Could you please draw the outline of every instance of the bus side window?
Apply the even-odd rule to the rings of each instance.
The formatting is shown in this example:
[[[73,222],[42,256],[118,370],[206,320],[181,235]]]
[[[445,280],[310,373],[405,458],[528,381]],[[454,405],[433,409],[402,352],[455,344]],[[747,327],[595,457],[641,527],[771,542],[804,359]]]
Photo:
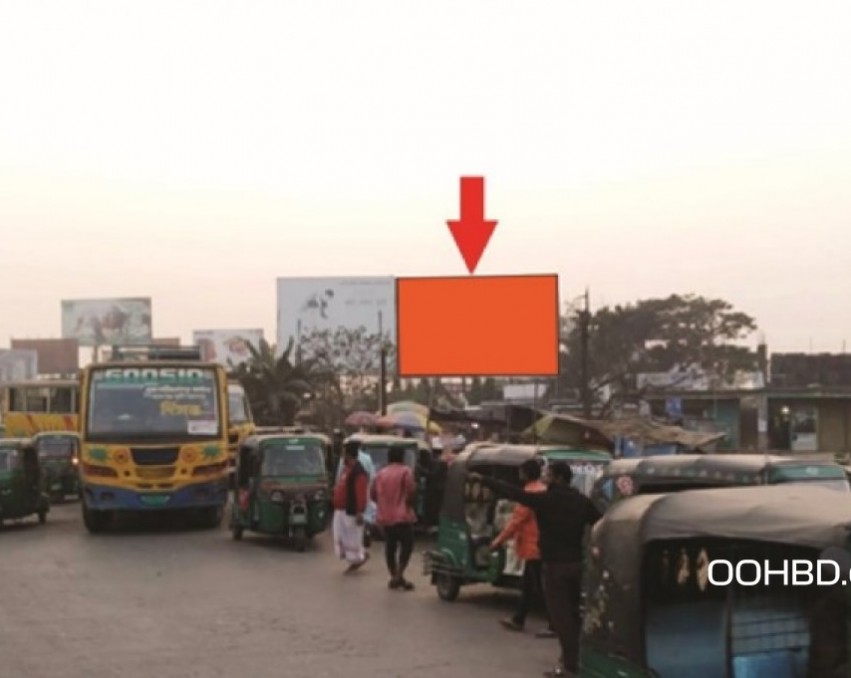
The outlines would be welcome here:
[[[8,392],[8,412],[26,412],[26,389],[22,388],[11,388]]]
[[[48,398],[49,394],[48,389],[42,388],[29,388],[26,392],[26,402],[24,411],[31,412],[48,412]]]
[[[63,414],[70,414],[74,412],[73,393],[73,389],[66,387],[54,388],[50,390],[50,411]]]

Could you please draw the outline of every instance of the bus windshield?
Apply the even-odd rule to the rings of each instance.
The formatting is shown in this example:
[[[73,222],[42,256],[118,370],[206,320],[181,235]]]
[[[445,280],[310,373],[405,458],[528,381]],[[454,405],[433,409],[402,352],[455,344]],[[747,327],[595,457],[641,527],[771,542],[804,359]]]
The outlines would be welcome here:
[[[248,411],[245,392],[241,388],[231,386],[228,390],[228,405],[230,420],[232,424],[242,424],[249,421]]]
[[[262,476],[301,476],[320,475],[325,473],[325,465],[322,447],[320,443],[282,443],[274,442],[263,446],[263,455]]]
[[[215,437],[221,435],[220,409],[217,394],[217,375],[214,369],[201,367],[186,368],[174,367],[104,368],[93,371],[89,388],[89,403],[87,421],[87,434],[90,439],[169,437],[176,438]]]

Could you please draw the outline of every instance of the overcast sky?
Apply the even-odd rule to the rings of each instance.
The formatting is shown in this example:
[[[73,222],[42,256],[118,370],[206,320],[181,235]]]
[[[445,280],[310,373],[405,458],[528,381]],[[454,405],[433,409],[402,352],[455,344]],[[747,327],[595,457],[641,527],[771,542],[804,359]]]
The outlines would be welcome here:
[[[11,337],[59,337],[61,298],[152,296],[155,335],[190,338],[193,328],[263,327],[269,339],[275,337],[277,277],[315,275],[462,275],[467,271],[444,222],[457,216],[459,176],[470,173],[487,177],[487,216],[500,222],[476,274],[560,273],[563,299],[573,299],[589,286],[594,307],[677,292],[719,296],[755,316],[773,351],[839,351],[851,334],[851,16],[850,2],[501,2],[497,1],[159,2],[4,0],[0,10],[0,347]]]

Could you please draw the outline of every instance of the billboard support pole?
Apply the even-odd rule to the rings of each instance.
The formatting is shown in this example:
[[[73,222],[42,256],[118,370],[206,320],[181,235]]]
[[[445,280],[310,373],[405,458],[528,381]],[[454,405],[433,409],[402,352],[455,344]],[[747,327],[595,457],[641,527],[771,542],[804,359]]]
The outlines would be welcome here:
[[[386,362],[387,354],[386,349],[382,342],[382,347],[380,353],[379,397],[379,410],[381,416],[385,416],[387,412],[387,397],[386,393],[387,387],[387,368]]]

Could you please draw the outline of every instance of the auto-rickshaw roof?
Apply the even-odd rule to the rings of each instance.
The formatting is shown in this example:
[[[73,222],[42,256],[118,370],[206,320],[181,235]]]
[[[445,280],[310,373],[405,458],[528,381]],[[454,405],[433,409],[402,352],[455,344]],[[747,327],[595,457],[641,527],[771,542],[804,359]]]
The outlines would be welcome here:
[[[621,525],[629,526],[637,545],[652,541],[696,537],[713,537],[783,543],[809,547],[845,546],[851,533],[851,501],[836,501],[836,490],[802,484],[782,484],[778,485],[692,490],[677,493],[641,495],[631,497],[612,506],[594,529],[595,540],[605,542],[606,533]]]
[[[262,443],[279,440],[310,439],[314,439],[328,445],[332,444],[331,439],[326,435],[319,433],[264,433],[259,435],[255,434],[247,438],[243,444],[244,446],[258,448]]]
[[[572,459],[576,459],[594,461],[612,461],[612,455],[606,451],[577,448],[566,445],[547,444],[538,446],[539,453],[545,456],[549,454],[563,454]]]
[[[27,447],[31,447],[33,444],[32,438],[0,438],[0,448],[6,448],[21,449]]]
[[[33,435],[32,440],[35,441],[46,438],[62,438],[69,437],[77,440],[81,439],[79,433],[72,431],[66,431],[58,430],[56,431],[41,431]]]
[[[420,443],[418,439],[386,434],[355,433],[345,439],[344,443],[355,442],[374,444],[397,444],[402,443],[416,445],[419,447]]]
[[[793,466],[829,466],[841,468],[836,462],[824,460],[808,460],[772,455],[750,454],[690,454],[688,455],[662,455],[614,460],[605,470],[605,476],[622,475],[664,477],[683,476],[688,477],[703,471],[710,473],[759,473],[770,467]]]
[[[477,468],[491,466],[517,468],[528,460],[540,457],[537,445],[527,445],[490,443],[482,444],[474,443],[458,454],[449,466],[441,513],[451,519],[461,521],[465,520],[465,486],[468,474]]]

